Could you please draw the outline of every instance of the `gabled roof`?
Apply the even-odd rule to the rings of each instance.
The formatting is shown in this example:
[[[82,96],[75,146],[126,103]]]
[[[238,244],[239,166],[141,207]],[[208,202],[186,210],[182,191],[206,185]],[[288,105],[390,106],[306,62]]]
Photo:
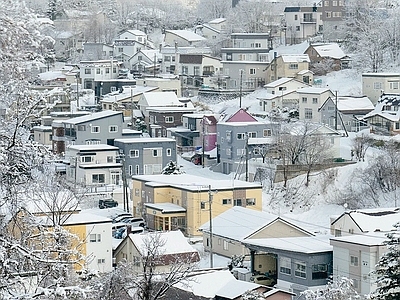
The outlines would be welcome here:
[[[158,252],[163,255],[175,254],[188,253],[198,253],[196,249],[188,243],[187,239],[186,239],[181,231],[177,230],[178,231],[156,232],[151,232],[139,234],[129,234],[128,238],[129,238],[137,249],[143,256],[147,256],[146,241],[150,239],[158,238],[165,244],[159,247]]]
[[[179,99],[175,93],[173,92],[147,92],[149,93],[144,93],[143,92],[142,97],[139,101],[139,104],[145,104],[142,102],[146,102],[147,106],[150,107],[174,106],[183,106],[183,103],[179,101]]]
[[[208,22],[208,24],[219,24],[226,21],[226,19],[224,18],[218,18],[214,19]]]
[[[341,96],[337,98],[337,109],[342,112],[347,112],[360,111],[360,110],[364,111],[373,110],[374,106],[371,101],[367,96],[356,97],[350,96]],[[335,105],[336,99],[330,97],[321,105],[321,109],[328,101],[332,101]]]
[[[62,123],[73,124],[79,124],[84,123],[109,117],[119,115],[121,115],[121,119],[123,116],[123,112],[119,111],[115,111],[108,110],[104,111],[103,111],[83,116],[70,119],[62,121],[64,122]]]
[[[398,122],[400,119],[400,110],[389,110],[391,111],[385,110],[385,107],[399,107],[400,105],[400,94],[382,94],[379,99],[378,102],[373,110],[364,116],[363,119],[367,119],[372,117],[375,116],[379,116],[393,122]]]
[[[218,113],[222,116],[222,119],[220,119],[220,122],[258,122],[256,118],[252,116],[252,115],[242,108],[236,109],[238,108],[229,107],[227,107]]]
[[[375,209],[364,209],[356,210],[345,212],[333,221],[330,225],[333,225],[341,219],[347,216],[348,217],[353,220],[353,221],[360,230],[362,232],[376,232],[374,231],[388,232],[396,229],[393,225],[400,221],[400,208],[377,208]]]
[[[324,58],[328,58],[341,59],[347,56],[340,47],[337,43],[330,43],[326,44],[313,44],[309,46],[314,49],[318,54],[320,57]]]
[[[126,32],[127,32],[133,35],[138,36],[146,36],[146,33],[142,31],[135,29],[131,30],[127,30],[120,33],[120,35]]]
[[[206,40],[205,38],[191,31],[185,30],[168,30],[164,31],[167,33],[167,32],[180,37],[181,38],[191,42],[199,41],[203,41]]]
[[[283,62],[288,63],[293,63],[306,62],[310,62],[310,58],[309,58],[308,54],[282,54],[279,56],[277,56],[282,58]]]
[[[278,216],[264,212],[237,206],[235,206],[215,217],[212,221],[213,234],[216,235],[229,238],[233,240],[241,241],[252,236],[252,235],[261,230],[276,222],[283,222],[307,234],[312,235],[311,233],[292,224]],[[209,221],[200,227],[199,230],[209,232]]]

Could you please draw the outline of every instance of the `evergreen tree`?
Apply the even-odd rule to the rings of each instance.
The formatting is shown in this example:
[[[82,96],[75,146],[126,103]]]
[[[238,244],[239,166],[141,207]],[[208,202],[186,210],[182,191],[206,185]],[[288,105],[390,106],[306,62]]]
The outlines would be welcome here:
[[[387,246],[388,252],[383,255],[380,259],[376,267],[377,283],[378,287],[372,295],[372,299],[389,300],[395,300],[400,299],[400,222],[395,225],[397,230],[386,235],[388,240],[383,243]]]

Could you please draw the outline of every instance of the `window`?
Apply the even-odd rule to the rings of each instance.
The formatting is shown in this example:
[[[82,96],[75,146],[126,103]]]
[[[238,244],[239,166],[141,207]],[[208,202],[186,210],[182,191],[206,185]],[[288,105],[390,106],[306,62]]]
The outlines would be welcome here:
[[[317,264],[312,266],[312,280],[324,279],[328,278],[328,269],[326,264]]]
[[[359,285],[359,280],[352,278],[351,281],[352,279],[354,289],[358,289]]]
[[[305,108],[305,119],[311,119],[313,118],[312,109],[308,108]]]
[[[296,15],[298,14],[294,15],[294,20],[298,20],[298,15]]]
[[[312,98],[312,103],[314,104],[318,104],[318,98]]]
[[[231,199],[222,199],[222,204],[225,205],[230,205],[231,203]]]
[[[123,52],[123,47],[119,47],[118,50],[119,53]]]
[[[263,137],[271,136],[272,135],[272,131],[269,129],[264,129],[263,132]]]
[[[100,126],[92,126],[91,129],[91,133],[100,133]]]
[[[160,155],[160,153],[159,149],[153,149],[153,157],[159,157]]]
[[[240,156],[245,155],[245,149],[237,149],[237,156]]]
[[[234,206],[242,206],[242,199],[235,199],[234,202]]]
[[[110,69],[108,68],[106,68],[105,73],[108,74],[110,73]]]
[[[326,12],[326,18],[331,18],[331,12]]]
[[[390,89],[399,89],[399,82],[389,82],[389,85]]]
[[[238,141],[239,140],[243,140],[245,138],[245,134],[243,133],[238,133],[237,136]]]
[[[231,156],[231,152],[232,152],[231,148],[227,148],[226,150],[226,154],[229,158]]]
[[[332,2],[332,6],[337,6],[337,1],[335,0],[333,1]]]
[[[140,165],[136,165],[135,168],[135,174],[138,175],[139,175],[140,171]]]
[[[338,237],[343,236],[341,234],[341,230],[339,229],[335,229],[334,235],[336,236],[334,237]]]
[[[131,158],[135,158],[139,157],[139,150],[135,149],[129,151],[129,155]]]
[[[228,250],[229,246],[228,248],[229,243],[225,240],[223,242],[223,250]]]
[[[251,138],[256,138],[257,136],[257,132],[248,132],[248,137]]]
[[[286,274],[289,275],[291,274],[291,259],[286,257],[280,257],[279,260],[280,268],[279,266],[280,273]]]
[[[252,206],[256,205],[256,199],[254,198],[249,198],[247,199],[246,200],[246,206]]]
[[[91,69],[85,69],[85,74],[91,74]]]
[[[251,75],[255,75],[256,73],[256,69],[255,68],[251,68],[250,70],[249,68],[249,74]]]
[[[113,67],[113,73],[116,73],[116,67]]]
[[[307,97],[302,97],[302,103],[307,103]]]
[[[87,145],[97,145],[101,143],[101,141],[99,140],[86,140],[85,143]]]
[[[298,69],[298,64],[296,63],[293,63],[289,64],[289,69]]]
[[[205,208],[205,202],[202,202],[200,203],[201,207],[200,207],[203,211]]]
[[[113,163],[114,161],[114,157],[112,156],[107,156],[107,163]]]
[[[306,276],[306,263],[301,261],[296,261],[294,264],[295,271],[294,273],[296,277],[304,278],[305,280]]]
[[[171,156],[172,155],[172,151],[171,148],[167,148],[166,151],[166,156]]]
[[[200,74],[200,67],[198,66],[194,66],[193,70],[194,68],[194,74],[195,76],[199,76]]]
[[[165,123],[173,123],[174,121],[174,117],[172,116],[166,116],[165,119]]]
[[[92,183],[100,184],[105,183],[105,174],[92,174]]]
[[[231,131],[226,131],[226,138],[227,142],[231,142]]]
[[[98,259],[97,262],[99,264],[105,264],[105,259]]]
[[[327,0],[324,1],[324,6],[329,6],[329,1]]]
[[[188,66],[182,66],[182,74],[188,74]]]
[[[165,62],[170,62],[171,61],[171,57],[169,56],[165,56],[164,59]]]
[[[300,26],[296,26],[296,31],[300,31]]]
[[[350,256],[350,265],[353,266],[357,266],[359,265],[358,261],[358,257],[356,256]]]
[[[112,132],[118,132],[118,126],[114,125],[110,125],[112,126],[109,126],[109,130],[110,134]]]
[[[89,242],[101,242],[101,234],[90,234],[89,237]]]
[[[96,70],[96,74],[100,74],[100,68],[97,68]]]
[[[81,156],[81,162],[84,163],[89,163],[93,161],[93,157],[91,156]]]

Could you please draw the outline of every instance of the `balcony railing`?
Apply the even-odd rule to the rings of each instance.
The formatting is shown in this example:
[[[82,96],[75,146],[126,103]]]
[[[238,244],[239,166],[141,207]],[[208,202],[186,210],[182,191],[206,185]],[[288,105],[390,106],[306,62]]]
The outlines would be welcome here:
[[[316,23],[316,19],[314,18],[302,18],[301,21],[301,23]]]

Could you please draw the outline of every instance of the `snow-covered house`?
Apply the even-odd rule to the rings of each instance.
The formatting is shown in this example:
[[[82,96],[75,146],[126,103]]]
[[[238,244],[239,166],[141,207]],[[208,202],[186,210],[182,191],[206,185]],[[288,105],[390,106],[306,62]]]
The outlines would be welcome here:
[[[214,75],[218,73],[222,68],[221,59],[204,54],[181,54],[179,57],[179,63],[180,69],[178,72],[182,80],[183,86],[188,87],[200,87],[203,83],[204,77],[209,77]]]
[[[169,161],[177,161],[176,141],[174,139],[166,138],[141,138],[117,139],[114,141],[116,146],[121,149],[123,154],[125,154],[125,161],[124,163],[126,174],[130,175],[161,174],[162,169],[166,166]]]
[[[269,112],[275,109],[282,109],[287,108],[289,109],[298,108],[299,100],[299,96],[296,90],[310,86],[308,84],[298,80],[294,78],[289,78],[285,78],[281,78],[265,85],[264,88],[267,93],[257,98],[260,102],[261,110]]]
[[[197,46],[201,46],[201,42],[203,44],[206,39],[203,37],[191,31],[187,30],[165,30],[164,40],[164,44],[167,46],[178,47]]]
[[[249,239],[268,238],[294,237],[305,236],[313,236],[313,234],[288,221],[283,218],[276,215],[250,209],[243,207],[235,206],[215,217],[212,221],[212,230],[213,235],[212,248],[213,252],[224,256],[231,257],[234,255],[249,255],[248,249],[241,243]],[[203,245],[206,250],[210,250],[210,226],[208,221],[199,228],[203,233]],[[246,203],[252,201],[251,199],[246,199]],[[271,270],[276,270],[273,266]],[[239,225],[246,224],[246,226]]]
[[[150,92],[148,93],[143,93],[138,103],[138,105],[145,118],[145,122],[149,129],[150,136],[155,137],[167,137],[167,129],[179,126],[182,126],[182,114],[193,113],[195,109],[192,102],[187,98],[178,98],[174,92]]]
[[[276,272],[271,274],[277,278],[275,287],[293,292],[298,296],[303,291],[310,288],[315,289],[320,288],[324,288],[332,273],[333,247],[330,245],[328,236],[305,236],[301,237],[271,238],[244,239],[243,244],[250,250],[251,264],[251,272],[262,273],[271,273],[269,268],[276,267]]]
[[[144,267],[144,262],[148,259],[152,259],[152,264],[154,264],[154,273],[160,273],[169,272],[175,266],[182,265],[182,267],[194,264],[200,260],[199,252],[188,242],[180,230],[175,231],[159,232],[152,232],[137,234],[129,234],[118,246],[113,253],[117,263],[123,260],[133,263],[133,271],[141,273]],[[152,257],[148,258],[151,254]]]
[[[322,11],[316,6],[312,7],[299,6],[295,7],[285,7],[284,11],[285,29],[285,44],[297,44],[307,40],[312,37],[322,32],[323,26],[321,18]]]
[[[222,117],[217,124],[217,142],[219,162],[219,169],[214,169],[214,171],[219,171],[225,174],[229,174],[234,171],[238,174],[242,174],[244,170],[244,166],[246,162],[246,142],[248,138],[254,138],[267,137],[271,135],[271,131],[278,125],[264,120],[259,120],[253,116],[244,109],[233,109],[227,108],[219,113]]]
[[[375,270],[380,257],[388,250],[385,244],[384,246],[384,241],[388,240],[383,233],[372,233],[374,234],[343,236],[335,237],[330,239],[330,243],[333,247],[333,278],[340,278],[345,277],[352,280],[353,288],[361,295],[367,295],[376,290],[377,286],[376,277],[373,273]]]
[[[208,221],[210,217],[209,210],[209,199],[211,194],[213,197],[212,216],[214,217],[234,206],[241,206],[261,211],[262,207],[261,191],[261,184],[254,182],[248,182],[237,180],[218,180],[211,178],[207,178],[185,174],[178,174],[174,175],[132,175],[132,199],[133,207],[132,212],[137,216],[142,216],[146,218],[146,223],[149,228],[155,230],[164,230],[179,229],[183,230],[187,236],[200,236],[201,234],[198,230],[200,226]],[[219,193],[214,193],[216,188]]]
[[[307,54],[282,54],[280,55],[276,55],[273,59],[268,66],[266,70],[266,75],[267,83],[274,81],[278,79],[286,77],[290,77],[294,78],[298,77],[298,73],[302,71],[309,70],[310,59]],[[311,83],[310,81],[306,83]]]
[[[129,65],[129,69],[132,70],[138,74],[158,74],[161,66],[162,56],[159,50],[145,50],[141,49],[131,56],[128,60]]]
[[[400,134],[400,94],[382,94],[379,100],[374,109],[363,117],[363,119],[370,127],[371,132],[374,132],[382,134],[391,135]]]
[[[91,186],[120,185],[122,177],[122,164],[119,160],[119,151],[118,147],[102,144],[96,145],[73,145],[66,147],[65,160],[67,164],[66,173],[67,179],[71,181],[87,187]]]
[[[224,18],[217,18],[201,25],[196,26],[195,33],[197,33],[201,35],[209,41],[218,40],[222,34],[226,32],[226,19]]]
[[[388,94],[398,94],[400,91],[400,73],[362,73],[362,93],[368,97],[372,101],[374,105],[376,105],[380,97],[383,93]]]
[[[319,109],[321,106],[329,97],[332,98],[335,96],[329,88],[324,88],[308,87],[297,90],[299,97],[299,119],[309,122],[319,122],[321,118]]]
[[[322,74],[331,71],[336,71],[350,67],[350,57],[344,53],[344,52],[337,43],[319,43],[317,44],[312,44],[308,47],[304,53],[309,55],[310,60],[310,69],[314,71],[319,74]],[[323,68],[319,67],[323,65],[325,66]]]
[[[364,96],[338,96],[337,99],[329,97],[321,106],[319,109],[321,116],[321,123],[328,125],[334,129],[336,124],[337,129],[342,130],[351,131],[349,132],[359,131],[367,128],[367,123],[362,120],[365,115],[373,110],[374,106],[368,97]]]
[[[87,42],[83,44],[84,53],[82,59],[83,60],[91,61],[108,60],[114,57],[114,46],[109,44],[103,43],[99,43]]]

